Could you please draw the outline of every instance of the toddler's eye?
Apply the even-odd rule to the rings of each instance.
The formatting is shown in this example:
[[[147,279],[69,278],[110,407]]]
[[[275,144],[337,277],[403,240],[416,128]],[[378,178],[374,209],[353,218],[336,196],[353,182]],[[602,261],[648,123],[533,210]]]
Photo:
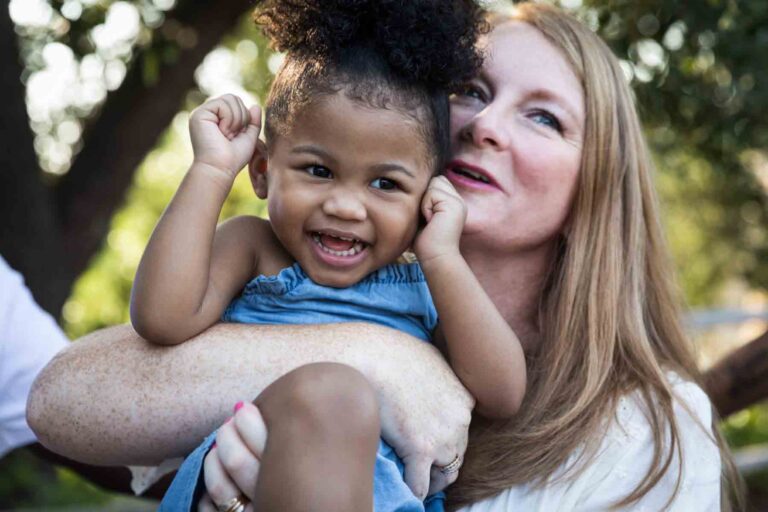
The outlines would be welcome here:
[[[398,188],[398,184],[394,180],[387,178],[377,178],[371,182],[371,186],[378,189],[385,190],[394,190]]]
[[[329,169],[321,165],[310,165],[304,168],[311,176],[322,178],[331,178],[332,174]]]

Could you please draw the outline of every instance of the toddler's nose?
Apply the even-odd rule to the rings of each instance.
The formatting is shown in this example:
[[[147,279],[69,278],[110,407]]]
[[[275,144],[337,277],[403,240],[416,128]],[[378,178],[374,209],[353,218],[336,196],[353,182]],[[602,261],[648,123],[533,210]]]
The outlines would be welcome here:
[[[323,212],[327,215],[350,221],[364,221],[367,217],[367,211],[364,203],[353,193],[349,191],[339,191],[330,195],[323,203]]]

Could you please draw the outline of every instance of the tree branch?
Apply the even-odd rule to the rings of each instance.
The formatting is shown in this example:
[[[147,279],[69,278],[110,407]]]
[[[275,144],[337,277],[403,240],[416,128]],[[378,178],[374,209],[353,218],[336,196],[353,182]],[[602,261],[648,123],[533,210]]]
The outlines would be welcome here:
[[[746,407],[768,398],[768,331],[762,335],[744,346],[731,353],[704,374],[706,389],[721,417],[725,417]]]
[[[176,63],[161,69],[157,82],[150,86],[144,84],[140,64],[141,56],[137,57],[119,90],[109,95],[101,114],[86,135],[83,150],[57,188],[57,204],[63,227],[63,235],[71,263],[67,277],[71,282],[84,270],[106,235],[112,215],[121,202],[136,169],[178,110],[185,93],[194,86],[194,71],[205,56],[235,24],[248,8],[249,2],[242,0],[217,1],[213,0],[187,0],[169,15],[169,19],[195,31],[198,41],[192,48],[181,49]]]

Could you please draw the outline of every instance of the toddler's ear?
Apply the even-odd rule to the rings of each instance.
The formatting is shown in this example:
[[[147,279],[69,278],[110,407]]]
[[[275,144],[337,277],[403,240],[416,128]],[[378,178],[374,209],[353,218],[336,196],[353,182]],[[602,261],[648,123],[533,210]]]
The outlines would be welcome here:
[[[252,157],[248,167],[252,186],[257,196],[261,199],[267,199],[267,188],[268,152],[265,144],[262,140],[258,140]]]

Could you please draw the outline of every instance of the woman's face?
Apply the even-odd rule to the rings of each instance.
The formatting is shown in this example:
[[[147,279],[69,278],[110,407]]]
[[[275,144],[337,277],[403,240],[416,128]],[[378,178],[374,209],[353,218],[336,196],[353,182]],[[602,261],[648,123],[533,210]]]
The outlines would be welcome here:
[[[451,101],[451,131],[453,158],[445,173],[467,203],[468,215],[462,238],[463,246],[508,254],[535,249],[552,242],[561,231],[568,215],[581,161],[585,115],[582,85],[563,56],[538,30],[525,23],[512,21],[496,27],[482,44],[486,45],[486,59],[480,74],[462,94],[455,95]]]

